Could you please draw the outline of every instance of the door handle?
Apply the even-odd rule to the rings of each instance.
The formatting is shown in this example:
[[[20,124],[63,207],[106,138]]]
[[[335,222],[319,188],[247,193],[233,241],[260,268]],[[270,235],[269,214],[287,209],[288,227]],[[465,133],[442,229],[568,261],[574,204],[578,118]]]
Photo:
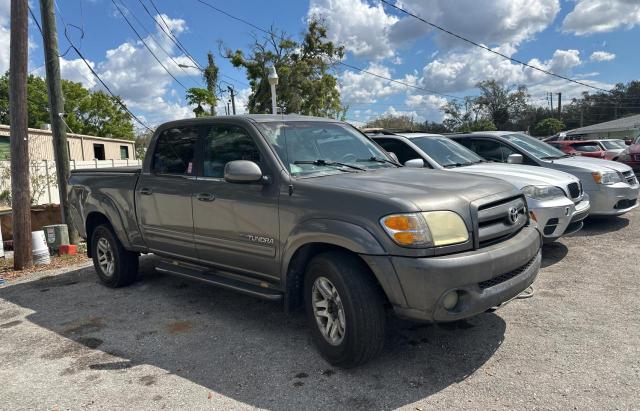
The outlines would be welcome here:
[[[150,195],[154,192],[151,189],[147,188],[141,188],[140,190],[140,194],[143,195]]]
[[[197,200],[201,201],[210,202],[215,200],[215,196],[213,194],[209,193],[200,193],[196,196]]]

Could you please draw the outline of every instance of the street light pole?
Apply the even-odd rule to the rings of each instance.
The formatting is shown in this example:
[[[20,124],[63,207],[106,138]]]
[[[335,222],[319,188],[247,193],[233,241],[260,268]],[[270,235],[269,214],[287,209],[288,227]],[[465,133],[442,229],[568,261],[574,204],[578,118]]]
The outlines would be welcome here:
[[[276,86],[278,83],[278,76],[274,65],[269,68],[268,80],[271,87],[272,114],[277,114],[277,107],[276,90]]]

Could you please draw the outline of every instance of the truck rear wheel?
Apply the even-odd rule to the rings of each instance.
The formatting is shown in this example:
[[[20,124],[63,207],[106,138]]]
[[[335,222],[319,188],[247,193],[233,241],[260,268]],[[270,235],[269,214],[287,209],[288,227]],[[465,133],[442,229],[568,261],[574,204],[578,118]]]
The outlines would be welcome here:
[[[381,290],[372,279],[367,267],[356,256],[343,252],[329,252],[320,254],[313,258],[307,267],[304,287],[306,312],[313,339],[321,354],[330,364],[344,368],[350,368],[365,363],[379,354],[383,347],[385,335],[385,313]]]
[[[138,269],[138,255],[125,249],[109,225],[99,225],[93,232],[91,242],[93,262],[96,272],[100,280],[104,285],[114,288],[126,286],[134,282],[136,278]]]

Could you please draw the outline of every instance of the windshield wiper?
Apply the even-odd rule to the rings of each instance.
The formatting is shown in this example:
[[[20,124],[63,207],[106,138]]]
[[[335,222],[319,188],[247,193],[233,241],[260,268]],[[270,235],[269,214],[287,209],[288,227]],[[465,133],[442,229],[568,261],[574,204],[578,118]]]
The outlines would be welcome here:
[[[302,165],[306,164],[319,166],[342,167],[346,167],[357,170],[362,171],[366,171],[366,169],[361,167],[356,166],[345,163],[331,161],[327,161],[322,159],[316,160],[302,160],[294,161],[294,165]]]
[[[369,161],[373,162],[386,163],[391,164],[397,166],[401,166],[401,165],[393,161],[382,158],[380,158],[372,156],[372,157],[360,159],[356,159],[356,162],[365,162]]]
[[[474,162],[466,162],[464,163],[452,163],[444,165],[443,166],[443,167],[448,168],[461,167],[465,166],[469,166],[475,164]]]

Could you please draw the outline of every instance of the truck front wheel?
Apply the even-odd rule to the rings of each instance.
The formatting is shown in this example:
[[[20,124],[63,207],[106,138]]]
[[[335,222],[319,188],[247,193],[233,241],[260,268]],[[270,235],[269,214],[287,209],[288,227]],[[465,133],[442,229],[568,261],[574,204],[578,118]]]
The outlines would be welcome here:
[[[385,335],[385,312],[381,292],[364,263],[355,256],[345,252],[327,252],[318,255],[312,259],[306,270],[304,287],[306,312],[313,339],[323,358],[333,365],[344,368],[350,368],[365,363],[379,354],[383,347]]]
[[[138,269],[138,255],[125,249],[109,225],[100,225],[93,231],[91,243],[93,263],[97,274],[100,280],[104,285],[114,288],[125,286],[134,282],[136,278]]]

